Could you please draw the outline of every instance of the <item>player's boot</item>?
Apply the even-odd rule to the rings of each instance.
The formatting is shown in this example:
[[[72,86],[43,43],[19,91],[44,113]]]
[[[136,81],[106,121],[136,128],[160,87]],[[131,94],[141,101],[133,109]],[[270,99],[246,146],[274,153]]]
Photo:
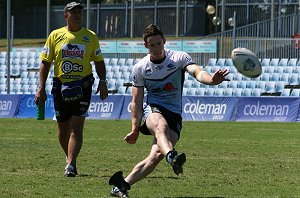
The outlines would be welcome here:
[[[125,190],[121,191],[118,187],[113,187],[110,194],[113,196],[118,197],[126,198],[129,197],[128,192],[129,191]]]
[[[112,189],[111,194],[111,195],[115,196],[124,197],[129,197],[128,194],[128,190],[130,190],[130,184],[124,180],[123,176],[123,172],[121,171],[117,171],[109,180],[109,185],[113,185],[116,186]]]
[[[69,177],[75,177],[76,175],[75,170],[77,172],[74,168],[73,166],[68,164],[65,168],[64,176]]]
[[[186,155],[184,153],[178,154],[176,153],[178,152],[174,151],[175,156],[173,158],[171,163],[173,170],[176,175],[180,175],[178,174],[183,173],[183,167],[182,167],[183,165],[186,161]]]
[[[74,171],[75,175],[79,175],[78,174],[76,166],[76,160],[74,164],[72,164],[73,168],[73,173]],[[68,158],[66,155],[66,163],[68,166],[68,160],[67,162]]]

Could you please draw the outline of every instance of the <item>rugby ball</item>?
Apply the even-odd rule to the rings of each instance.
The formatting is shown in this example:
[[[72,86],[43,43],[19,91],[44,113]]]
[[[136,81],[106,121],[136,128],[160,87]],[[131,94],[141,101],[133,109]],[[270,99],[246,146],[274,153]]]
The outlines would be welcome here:
[[[238,72],[247,77],[252,78],[256,78],[260,76],[262,72],[262,68],[261,63],[257,57],[253,52],[248,49],[244,48],[235,48],[232,52],[231,57],[233,64],[237,70]]]

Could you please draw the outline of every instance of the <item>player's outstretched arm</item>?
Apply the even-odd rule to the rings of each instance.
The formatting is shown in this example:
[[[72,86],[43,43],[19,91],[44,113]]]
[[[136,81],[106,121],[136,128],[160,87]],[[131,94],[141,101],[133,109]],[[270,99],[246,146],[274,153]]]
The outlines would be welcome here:
[[[209,73],[202,69],[197,65],[196,64],[192,64],[187,66],[187,70],[189,73],[191,75],[198,81],[204,84],[211,85],[216,85],[222,83],[223,81],[227,81],[229,80],[225,78],[229,73],[229,71],[227,69],[223,70],[220,69],[215,72],[213,76],[209,74]]]

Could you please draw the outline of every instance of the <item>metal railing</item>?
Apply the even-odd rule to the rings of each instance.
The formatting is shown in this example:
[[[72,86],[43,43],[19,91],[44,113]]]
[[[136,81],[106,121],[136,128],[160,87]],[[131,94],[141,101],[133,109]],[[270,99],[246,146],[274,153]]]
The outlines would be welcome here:
[[[213,38],[218,40],[218,57],[230,57],[232,50],[237,47],[245,47],[251,50],[258,55],[259,58],[270,58],[274,57],[279,58],[299,58],[300,49],[299,42],[299,37],[292,38],[300,32],[300,17],[298,13],[276,18],[272,20],[268,20],[236,28],[219,33],[214,34],[204,37],[207,38]]]

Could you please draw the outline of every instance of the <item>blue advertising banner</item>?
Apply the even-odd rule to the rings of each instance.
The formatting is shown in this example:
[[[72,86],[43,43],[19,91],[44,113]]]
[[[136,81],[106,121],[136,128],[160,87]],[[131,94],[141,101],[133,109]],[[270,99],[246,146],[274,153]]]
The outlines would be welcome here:
[[[129,120],[131,119],[131,103],[132,97],[130,96],[124,96],[124,102],[123,107],[121,111],[120,119]]]
[[[235,97],[209,97],[189,96],[184,96],[183,99],[183,105],[182,114],[183,120],[198,121],[233,121],[234,115],[235,110],[238,99]]]
[[[117,53],[117,41],[99,41],[101,52],[102,53]]]
[[[34,100],[35,95],[21,95],[20,103],[19,108],[19,112],[18,112],[16,117],[19,118],[36,118],[37,116],[37,107]],[[54,116],[54,108],[53,99],[52,95],[47,95],[47,100],[45,106],[45,118],[50,118],[51,120]]]
[[[241,97],[238,103],[236,115],[236,121],[256,121],[279,122],[295,122],[298,115],[299,102],[300,100],[299,98],[293,98],[259,97]]]
[[[144,47],[144,42],[140,41],[118,41],[117,44],[117,53],[148,53],[148,49]]]
[[[182,41],[169,41],[167,40],[165,44],[165,48],[178,51],[182,51]]]
[[[89,109],[89,119],[120,119],[120,116],[121,112],[124,102],[124,96],[120,95],[109,95],[109,97],[108,98],[104,100],[100,100],[99,96],[97,95],[93,95],[91,101]]]
[[[216,53],[217,51],[217,44],[216,40],[192,40],[188,41],[183,41],[183,47],[182,51],[184,51],[188,53]]]
[[[21,95],[0,95],[0,118],[11,118],[15,117],[16,114],[19,108],[20,96]]]

